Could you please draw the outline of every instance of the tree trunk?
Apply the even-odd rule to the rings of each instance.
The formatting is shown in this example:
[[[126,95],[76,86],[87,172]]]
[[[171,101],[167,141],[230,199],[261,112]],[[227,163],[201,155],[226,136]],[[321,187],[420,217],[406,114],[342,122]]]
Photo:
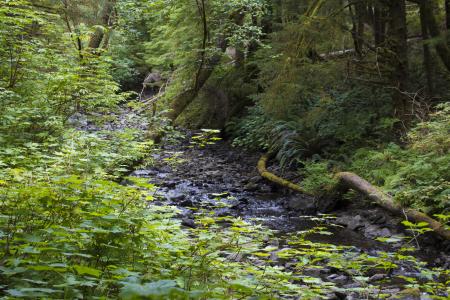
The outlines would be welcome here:
[[[407,209],[394,202],[393,198],[372,185],[368,182],[354,173],[346,172],[341,172],[336,175],[339,181],[340,187],[349,188],[356,190],[378,204],[379,205],[389,211],[401,215],[405,215],[410,220],[414,222],[427,222],[432,230],[442,237],[448,240],[450,239],[450,231],[445,229],[445,226],[427,215],[412,209]]]
[[[446,29],[449,30],[450,30],[450,0],[445,0],[445,4],[446,20]]]
[[[385,15],[383,7],[379,4],[375,3],[373,19],[374,37],[375,47],[381,47],[383,44],[385,40]]]
[[[349,5],[349,11],[351,16],[352,22],[352,31],[351,31],[355,49],[355,51],[358,57],[362,57],[363,55],[363,46],[364,24],[364,12],[362,11],[363,7],[361,7],[362,3],[357,3],[355,4],[354,5],[355,10],[353,13],[352,5]]]
[[[227,44],[225,39],[221,39],[219,43],[219,47],[222,52],[218,54],[213,55],[210,59],[207,59],[201,69],[199,69],[195,80],[194,87],[191,88],[177,96],[172,100],[171,105],[171,110],[168,114],[169,119],[173,121],[177,119],[177,118],[195,98],[203,87],[212,74],[216,66],[221,62],[222,54],[226,49]]]
[[[104,28],[96,28],[95,32],[94,32],[90,38],[88,46],[91,49],[99,49],[105,37],[109,38],[109,35],[107,33],[108,30]],[[107,0],[102,9],[101,15],[100,24],[103,27],[108,27],[110,24],[110,20],[114,10],[115,1],[113,0]]]
[[[436,5],[436,0],[421,0],[420,4],[420,8],[425,18],[429,34],[432,38],[436,40],[435,43],[435,49],[447,70],[450,71],[450,51],[446,41],[445,37],[441,35],[438,22],[437,21],[434,12]]]
[[[427,41],[429,39],[429,35],[427,25],[426,17],[423,9],[420,9],[420,17],[422,34],[423,52],[423,63],[426,75],[427,87],[427,93],[429,97],[433,97],[434,87],[434,81],[433,79],[434,71],[431,52],[430,47]]]
[[[391,54],[390,64],[394,68],[391,72],[391,81],[396,90],[394,92],[394,103],[396,110],[396,117],[403,121],[404,125],[408,126],[410,122],[411,114],[408,107],[409,99],[402,93],[407,90],[407,87],[409,74],[408,67],[408,53],[407,34],[406,11],[406,4],[405,0],[399,0],[395,1],[390,1],[388,5],[389,10],[388,35],[388,44]]]
[[[355,5],[355,9],[357,21],[357,36],[359,47],[359,52],[362,57],[363,51],[364,40],[365,26],[365,19],[366,15],[365,8],[365,3],[360,1]]]
[[[262,156],[258,162],[257,167],[259,174],[264,178],[283,187],[305,194],[309,195],[303,188],[296,184],[282,178],[272,173],[267,170],[267,163],[270,157],[269,153]]]
[[[203,34],[202,48],[199,67],[195,76],[194,86],[176,97],[172,101],[171,110],[168,114],[169,119],[173,121],[177,119],[178,117],[197,96],[199,92],[204,86],[212,74],[216,66],[220,63],[223,53],[225,52],[228,45],[226,36],[221,36],[217,42],[217,47],[221,51],[210,58],[207,58],[206,53],[207,40],[209,36],[207,20],[206,19],[206,9],[203,0],[197,2],[202,24],[202,36]],[[245,17],[245,14],[241,12],[237,12],[230,17],[236,25],[242,25]]]

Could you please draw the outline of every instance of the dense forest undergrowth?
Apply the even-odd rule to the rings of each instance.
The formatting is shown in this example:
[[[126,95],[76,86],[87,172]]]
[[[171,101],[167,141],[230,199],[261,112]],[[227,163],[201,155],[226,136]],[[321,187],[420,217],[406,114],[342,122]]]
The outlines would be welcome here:
[[[450,108],[449,104],[450,38],[450,1],[423,1],[224,0],[104,0],[100,1],[0,0],[0,259],[0,298],[5,299],[372,299],[449,299],[448,240],[434,233],[426,222],[415,222],[403,216],[380,215],[382,226],[366,225],[363,212],[357,214],[349,203],[357,203],[357,211],[383,212],[355,192],[338,193],[336,174],[343,171],[355,172],[393,198],[397,205],[423,212],[448,228],[450,201]],[[258,178],[254,156],[265,153],[271,157],[270,170],[296,184],[313,197],[291,192]],[[279,208],[290,229],[282,230],[270,219],[272,206]],[[369,246],[336,241],[347,231],[358,234]],[[258,200],[267,222],[248,212],[250,208],[258,211]],[[177,190],[182,181],[189,181],[189,189]],[[309,225],[305,228],[291,227],[293,221]],[[371,237],[363,236],[364,228],[371,228]],[[245,160],[254,162],[254,170]]]

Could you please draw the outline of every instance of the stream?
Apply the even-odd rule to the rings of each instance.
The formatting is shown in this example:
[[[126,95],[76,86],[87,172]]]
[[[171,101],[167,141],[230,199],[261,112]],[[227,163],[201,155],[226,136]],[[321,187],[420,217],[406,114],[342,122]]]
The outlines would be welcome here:
[[[258,174],[256,167],[260,154],[247,152],[242,149],[233,148],[227,141],[220,141],[202,148],[189,144],[194,132],[185,131],[186,138],[177,143],[161,143],[160,149],[152,153],[150,166],[135,169],[131,175],[147,179],[158,188],[150,205],[168,205],[177,207],[180,212],[178,217],[186,229],[196,227],[195,214],[200,209],[212,212],[218,217],[232,216],[241,218],[253,224],[261,224],[275,231],[275,237],[269,244],[280,249],[288,247],[287,237],[291,234],[306,230],[325,224],[332,235],[313,234],[308,236],[310,241],[346,247],[342,255],[348,255],[350,260],[361,253],[376,257],[383,253],[396,251],[403,246],[403,242],[385,243],[375,240],[379,238],[405,237],[405,231],[399,225],[402,219],[387,212],[357,196],[350,202],[342,203],[330,215],[318,216],[317,205],[312,197],[292,192],[268,182]],[[367,283],[362,283],[342,271],[324,265],[317,269],[305,270],[303,274],[321,278],[325,281],[333,282],[344,291],[329,295],[329,299],[361,299],[361,292]],[[437,266],[448,270],[450,266],[450,244],[440,240],[432,234],[426,234],[411,242],[420,246],[420,250],[413,253],[415,257],[426,262],[429,268]],[[391,274],[384,274],[376,271],[368,277],[368,284],[373,283],[381,287],[380,293],[395,295],[405,289],[404,282],[398,282],[398,276],[421,278],[421,274],[407,261],[396,262],[399,267]],[[106,130],[121,130],[127,127],[145,129],[147,124],[126,111],[119,114],[116,124],[106,124]],[[271,254],[271,260],[289,269],[293,262],[278,258],[276,251]],[[91,131],[100,130],[83,119],[82,121],[76,120],[80,129]],[[432,299],[426,294],[403,297],[399,299]],[[276,165],[268,167],[275,173],[280,173]],[[295,173],[285,175],[295,177]]]
[[[261,178],[257,172],[256,167],[259,155],[250,153],[232,147],[224,140],[204,148],[192,147],[186,141],[177,145],[167,145],[152,156],[153,162],[151,167],[135,170],[132,175],[145,178],[157,186],[156,199],[151,205],[175,205],[180,211],[179,217],[186,228],[196,228],[195,213],[200,209],[211,211],[218,217],[232,216],[239,217],[249,222],[266,226],[276,231],[276,240],[269,243],[280,248],[288,247],[285,237],[290,234],[318,226],[317,219],[304,217],[318,214],[314,199],[309,196],[293,193],[270,183]],[[381,252],[395,251],[402,246],[402,242],[388,244],[377,241],[379,237],[391,238],[406,235],[400,226],[401,219],[386,212],[376,206],[366,202],[362,198],[352,204],[343,204],[333,212],[333,218],[329,217],[324,220],[333,234],[329,235],[314,234],[308,237],[311,241],[350,247],[344,251],[356,254],[364,253],[376,257]],[[419,244],[421,250],[414,255],[427,262],[429,267],[438,266],[448,269],[450,265],[448,244],[439,243],[433,235],[426,235],[413,242]],[[338,293],[330,298],[341,299],[361,299],[359,294],[351,290],[362,288],[362,284],[354,280],[348,275],[330,268],[323,267],[318,274],[317,269],[311,270],[308,275],[320,277],[350,291],[343,294]],[[383,293],[395,294],[404,288],[393,276],[391,282],[384,274],[373,273],[368,282],[385,281]],[[398,262],[400,268],[390,275],[420,277],[422,275],[406,262]],[[400,299],[430,299],[426,294],[419,297],[405,298]],[[288,266],[293,262],[279,260],[279,263]],[[276,253],[272,253],[271,260],[278,261]],[[187,141],[192,133],[188,132]]]

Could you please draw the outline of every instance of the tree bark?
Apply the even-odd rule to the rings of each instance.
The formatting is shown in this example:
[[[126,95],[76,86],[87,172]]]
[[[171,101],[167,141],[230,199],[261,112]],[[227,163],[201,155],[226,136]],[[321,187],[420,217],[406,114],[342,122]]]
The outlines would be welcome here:
[[[258,162],[257,168],[260,175],[264,178],[283,187],[305,194],[309,194],[303,188],[298,185],[293,183],[278,176],[272,173],[267,170],[267,163],[270,157],[269,153],[264,155],[262,156]]]
[[[374,11],[373,22],[375,47],[381,47],[385,40],[385,15],[383,7],[379,4],[375,2]]]
[[[448,240],[450,239],[450,231],[445,229],[444,225],[425,214],[413,209],[407,209],[394,202],[393,198],[372,185],[368,182],[354,173],[346,172],[341,172],[336,175],[336,177],[339,181],[341,188],[342,186],[353,189],[359,192],[378,204],[379,205],[389,211],[401,215],[405,215],[410,220],[414,222],[426,222],[432,230],[442,237]]]
[[[434,9],[436,6],[436,0],[420,0],[420,8],[424,16],[427,25],[428,31],[431,37],[436,40],[435,43],[435,48],[437,53],[449,73],[450,71],[450,51],[446,41],[445,37],[441,35],[440,29],[434,13]]]
[[[427,93],[429,97],[433,97],[434,89],[434,79],[433,81],[434,70],[432,60],[432,56],[431,52],[430,47],[427,42],[430,36],[429,35],[427,25],[426,17],[423,9],[420,9],[420,17],[422,34],[423,52],[423,63],[426,75],[427,87]]]
[[[403,93],[407,88],[409,74],[408,59],[407,29],[406,16],[406,0],[397,0],[395,1],[389,1],[388,6],[389,11],[388,32],[388,47],[391,53],[389,63],[392,67],[391,78],[392,83],[395,88],[393,98],[396,111],[396,115],[398,119],[402,120],[405,126],[409,125],[412,114],[409,110],[408,99]]]
[[[450,0],[445,0],[445,4],[446,20],[446,29],[449,30],[450,30]]]
[[[97,28],[90,38],[88,45],[89,49],[99,49],[105,37],[109,38],[107,32],[108,30],[103,27],[109,27],[111,17],[114,11],[115,0],[107,0],[102,9],[100,20],[100,25],[104,28]]]
[[[354,4],[355,11],[353,13],[352,5],[349,5],[349,10],[352,21],[352,28],[351,32],[354,44],[355,50],[355,52],[359,58],[363,56],[363,45],[364,25],[364,21],[361,9],[361,3],[356,3],[358,4]]]
[[[196,73],[193,87],[175,97],[172,101],[171,106],[171,110],[168,114],[169,119],[173,121],[177,119],[178,117],[197,96],[200,91],[204,86],[212,74],[215,68],[220,62],[222,58],[222,54],[225,52],[228,45],[226,36],[219,36],[217,43],[217,47],[221,51],[215,54],[211,57],[207,59],[206,52],[207,40],[209,37],[208,26],[206,16],[206,8],[203,0],[198,0],[202,2],[197,2],[200,16],[202,20],[202,36],[203,34],[202,48],[199,66]],[[241,26],[244,20],[245,14],[240,11],[230,16],[234,23]]]
[[[367,181],[355,174],[350,172],[341,172],[336,174],[335,178],[339,181],[334,190],[340,193],[344,193],[349,189],[354,189],[376,203],[383,208],[391,212],[402,216],[406,216],[408,220],[415,222],[424,222],[428,223],[430,228],[437,234],[447,240],[450,240],[450,230],[447,230],[444,225],[425,214],[416,210],[404,208],[400,205],[396,203],[392,197],[386,194],[379,189],[372,185]],[[259,159],[257,167],[259,172],[262,177],[270,181],[279,185],[304,194],[311,195],[305,192],[303,188],[268,171],[266,165],[271,155],[265,154]]]
[[[195,79],[196,81],[193,87],[183,92],[174,98],[171,103],[171,110],[168,114],[169,119],[173,121],[177,119],[177,118],[197,96],[199,92],[204,86],[212,74],[216,66],[221,62],[222,54],[226,49],[227,44],[225,39],[221,39],[219,43],[219,48],[221,49],[221,53],[213,55],[210,59],[207,59],[203,67],[199,69]]]

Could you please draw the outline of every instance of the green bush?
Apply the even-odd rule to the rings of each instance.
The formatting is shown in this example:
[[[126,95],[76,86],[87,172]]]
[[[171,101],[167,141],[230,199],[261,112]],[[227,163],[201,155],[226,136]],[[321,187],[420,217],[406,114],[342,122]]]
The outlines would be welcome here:
[[[420,123],[408,134],[409,144],[403,149],[393,143],[379,150],[360,149],[354,156],[350,168],[365,177],[370,181],[382,187],[387,191],[393,194],[396,200],[405,205],[413,207],[429,213],[448,213],[450,209],[450,172],[448,168],[450,161],[449,147],[450,143],[448,128],[450,117],[450,106],[447,104],[440,107],[438,111],[432,116],[430,121]]]
[[[233,146],[243,147],[252,150],[267,150],[269,146],[271,127],[273,123],[269,117],[264,114],[261,107],[258,105],[249,109],[248,115],[240,119],[235,119],[228,123],[226,129],[233,139]]]

